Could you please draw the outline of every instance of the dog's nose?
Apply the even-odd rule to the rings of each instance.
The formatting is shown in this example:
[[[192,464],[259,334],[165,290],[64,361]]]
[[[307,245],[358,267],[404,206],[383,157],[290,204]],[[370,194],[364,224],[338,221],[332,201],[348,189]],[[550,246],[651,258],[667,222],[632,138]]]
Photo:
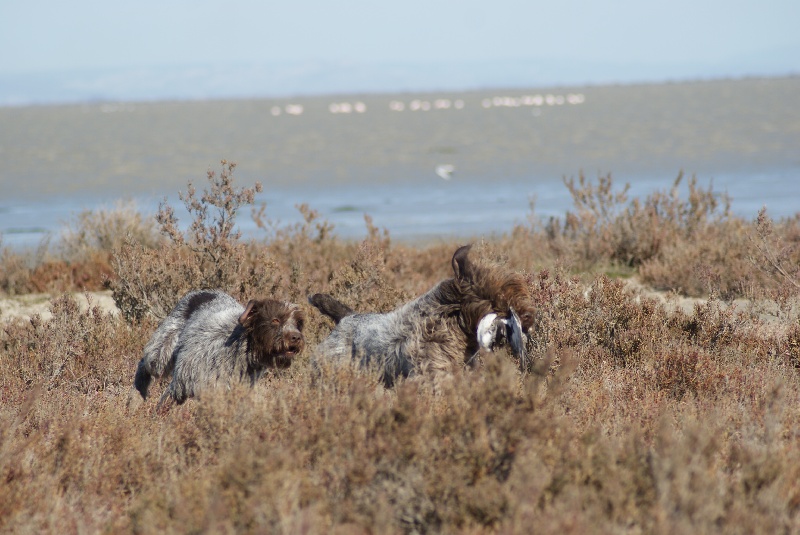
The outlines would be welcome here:
[[[289,343],[296,344],[300,343],[302,340],[302,335],[298,332],[292,332],[287,334],[287,336]]]

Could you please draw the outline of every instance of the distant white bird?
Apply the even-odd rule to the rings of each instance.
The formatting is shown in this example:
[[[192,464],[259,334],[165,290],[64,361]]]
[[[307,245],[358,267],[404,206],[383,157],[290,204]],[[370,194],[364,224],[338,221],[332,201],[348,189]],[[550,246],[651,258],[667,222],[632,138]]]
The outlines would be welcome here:
[[[435,173],[440,177],[445,180],[450,180],[455,170],[455,166],[451,164],[441,164],[436,166]]]
[[[581,94],[571,94],[567,95],[567,102],[574,105],[581,104],[586,101],[585,100],[585,95]]]
[[[287,104],[284,111],[288,114],[293,115],[302,115],[304,111],[304,106],[301,104]]]

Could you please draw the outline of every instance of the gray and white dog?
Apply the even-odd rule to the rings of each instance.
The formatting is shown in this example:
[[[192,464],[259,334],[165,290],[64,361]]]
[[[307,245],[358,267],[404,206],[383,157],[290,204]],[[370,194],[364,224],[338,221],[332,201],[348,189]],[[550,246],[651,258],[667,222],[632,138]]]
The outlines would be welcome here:
[[[134,383],[142,398],[146,398],[153,378],[172,375],[171,382],[161,398],[159,406],[171,397],[179,404],[196,395],[206,386],[232,380],[249,381],[252,386],[268,367],[288,367],[295,356],[303,350],[305,343],[303,334],[304,314],[296,304],[271,299],[250,300],[245,307],[229,295],[219,290],[200,290],[191,292],[182,297],[170,314],[161,322],[144,349],[144,355],[138,365]]]
[[[523,367],[525,358],[524,339],[534,320],[534,305],[524,277],[499,266],[474,262],[468,257],[471,245],[457,249],[452,259],[453,278],[444,280],[423,295],[388,313],[357,313],[328,294],[314,294],[308,301],[337,324],[328,337],[319,344],[315,351],[315,361],[353,362],[362,367],[377,367],[385,386],[392,386],[397,378],[420,374],[428,374],[438,377],[453,371],[458,367],[473,363],[483,352],[492,351],[496,346],[508,343]]]

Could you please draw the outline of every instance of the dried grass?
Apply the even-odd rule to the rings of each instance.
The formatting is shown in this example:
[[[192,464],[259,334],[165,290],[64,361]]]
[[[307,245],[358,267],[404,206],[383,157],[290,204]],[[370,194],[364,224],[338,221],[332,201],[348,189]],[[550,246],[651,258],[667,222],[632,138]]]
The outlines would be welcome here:
[[[361,243],[343,242],[309,207],[301,207],[305,222],[288,229],[271,229],[263,241],[243,243],[229,224],[252,198],[231,184],[232,167],[225,163],[221,175],[211,174],[206,195],[185,197],[196,224],[182,234],[164,206],[158,223],[166,239],[159,250],[138,239],[115,242],[110,281],[124,315],[112,316],[94,308],[83,313],[67,295],[53,302],[53,319],[2,323],[0,335],[0,532],[141,532],[522,533],[706,533],[782,533],[800,531],[800,380],[800,326],[790,305],[797,298],[797,221],[771,222],[765,214],[749,223],[716,208],[713,192],[692,186],[696,202],[661,194],[636,203],[614,194],[610,179],[598,187],[573,183],[570,190],[588,195],[568,223],[523,227],[474,251],[524,271],[539,308],[529,348],[534,359],[524,376],[504,354],[486,360],[480,369],[459,373],[435,392],[424,380],[406,380],[390,391],[356,370],[310,366],[307,356],[249,388],[219,391],[159,415],[150,401],[130,411],[126,404],[135,366],[158,317],[188,286],[218,283],[239,296],[278,295],[302,302],[311,291],[328,291],[360,310],[387,310],[446,276],[454,242],[424,248],[397,244],[367,221],[368,237]],[[639,294],[604,272],[624,270],[652,283],[668,266],[676,278],[664,285],[710,294],[710,298],[686,313]],[[778,310],[768,325],[754,309],[729,303],[731,294],[775,301]],[[330,326],[309,309],[308,343],[312,349]],[[2,266],[36,270],[5,251]],[[8,270],[2,288],[26,288]],[[746,272],[746,286],[732,283]]]

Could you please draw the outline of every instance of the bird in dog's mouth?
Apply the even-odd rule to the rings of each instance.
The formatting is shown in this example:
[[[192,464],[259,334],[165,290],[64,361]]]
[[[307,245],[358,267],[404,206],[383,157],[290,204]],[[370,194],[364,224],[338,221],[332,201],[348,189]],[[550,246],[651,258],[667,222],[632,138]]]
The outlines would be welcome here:
[[[481,349],[491,351],[507,343],[511,346],[512,353],[520,362],[520,368],[524,371],[527,364],[527,356],[525,350],[525,345],[527,341],[527,336],[524,331],[521,320],[513,307],[509,307],[507,316],[503,317],[493,312],[484,316],[479,323],[477,329],[477,340]]]

